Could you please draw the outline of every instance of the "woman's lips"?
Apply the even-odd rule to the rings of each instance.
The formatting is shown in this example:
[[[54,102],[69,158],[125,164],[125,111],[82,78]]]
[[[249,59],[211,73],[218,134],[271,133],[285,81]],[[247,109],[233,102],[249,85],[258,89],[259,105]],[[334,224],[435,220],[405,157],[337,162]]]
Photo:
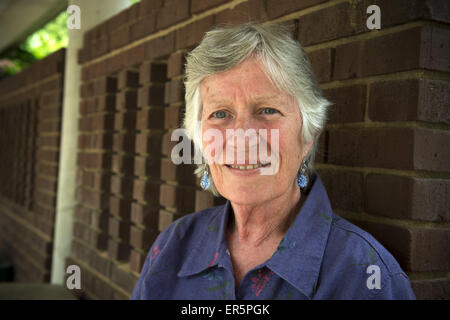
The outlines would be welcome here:
[[[240,176],[244,176],[251,175],[259,173],[259,169],[263,167],[266,167],[270,165],[270,163],[263,164],[259,163],[258,164],[246,165],[231,165],[225,164],[225,167],[232,173]]]

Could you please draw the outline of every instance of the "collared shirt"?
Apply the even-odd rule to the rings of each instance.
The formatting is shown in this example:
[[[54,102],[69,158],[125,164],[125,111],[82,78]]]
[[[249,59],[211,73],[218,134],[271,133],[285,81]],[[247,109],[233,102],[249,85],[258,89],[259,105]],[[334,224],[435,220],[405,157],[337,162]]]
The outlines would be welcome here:
[[[247,272],[239,285],[236,289],[230,253],[227,248],[226,233],[227,222],[233,211],[229,200],[225,205],[209,208],[183,217],[174,222],[160,234],[150,250],[143,267],[140,277],[130,299],[205,299],[362,299],[415,299],[408,277],[390,253],[368,233],[333,213],[330,202],[320,177],[315,173],[312,178],[312,185],[302,207],[271,258]]]

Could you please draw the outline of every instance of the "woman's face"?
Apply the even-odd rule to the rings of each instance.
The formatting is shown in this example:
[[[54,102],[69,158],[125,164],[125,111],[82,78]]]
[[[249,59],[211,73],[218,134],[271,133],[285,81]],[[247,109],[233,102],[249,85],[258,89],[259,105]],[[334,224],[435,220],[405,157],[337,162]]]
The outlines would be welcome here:
[[[312,143],[308,145],[308,150],[302,150],[301,145],[301,115],[294,98],[276,88],[265,74],[262,65],[257,59],[252,57],[230,70],[210,76],[204,79],[201,85],[201,92],[203,104],[202,121],[203,148],[212,152],[205,152],[204,156],[208,159],[214,157],[221,159],[222,163],[214,162],[209,164],[212,177],[219,193],[234,203],[244,205],[260,204],[295,190],[297,173],[303,159]],[[240,146],[236,139],[233,147],[231,138],[227,138],[227,129],[237,130],[242,128],[243,132],[252,133],[247,129],[254,129],[257,135],[260,129],[267,129],[267,139],[245,139],[245,144]],[[271,158],[262,158],[259,154],[261,143],[267,143],[267,154],[273,153]],[[222,143],[212,140],[204,141],[208,134],[221,132]],[[267,165],[259,168],[248,169],[252,153],[257,156],[257,165]],[[278,130],[278,145],[276,141],[276,134],[271,134],[273,128]],[[238,153],[245,158],[245,163],[238,162]],[[263,168],[268,171],[273,171],[273,174],[261,174]],[[275,152],[277,153],[278,164],[273,163]],[[232,168],[238,164],[239,168]]]

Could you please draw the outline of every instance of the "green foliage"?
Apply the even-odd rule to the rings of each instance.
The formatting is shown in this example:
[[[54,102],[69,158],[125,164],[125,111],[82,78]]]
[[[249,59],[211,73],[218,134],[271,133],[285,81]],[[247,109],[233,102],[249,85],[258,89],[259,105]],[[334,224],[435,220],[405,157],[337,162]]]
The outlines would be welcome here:
[[[66,47],[68,43],[67,23],[67,13],[65,10],[54,19],[54,20],[50,22],[41,29],[37,31],[28,37],[25,41],[22,46],[23,49],[33,54],[37,59],[41,59],[63,47]]]
[[[66,23],[67,19],[67,13],[65,10],[56,17],[56,18],[45,25],[42,29],[38,30],[32,34],[22,43],[15,47],[9,48],[0,54],[0,60],[9,61],[8,65],[0,69],[0,79],[19,72],[37,60],[45,57],[63,47],[66,47],[68,43],[68,36]]]

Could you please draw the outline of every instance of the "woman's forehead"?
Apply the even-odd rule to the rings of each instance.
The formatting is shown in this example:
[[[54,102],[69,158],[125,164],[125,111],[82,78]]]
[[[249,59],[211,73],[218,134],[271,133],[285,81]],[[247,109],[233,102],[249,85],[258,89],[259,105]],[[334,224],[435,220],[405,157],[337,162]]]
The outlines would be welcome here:
[[[285,99],[287,95],[274,86],[264,71],[262,64],[254,59],[249,59],[229,70],[209,76],[202,81],[201,88],[202,99],[210,103],[219,103],[230,102],[230,100],[234,100],[240,96],[244,96],[254,102],[261,102],[275,100]]]

